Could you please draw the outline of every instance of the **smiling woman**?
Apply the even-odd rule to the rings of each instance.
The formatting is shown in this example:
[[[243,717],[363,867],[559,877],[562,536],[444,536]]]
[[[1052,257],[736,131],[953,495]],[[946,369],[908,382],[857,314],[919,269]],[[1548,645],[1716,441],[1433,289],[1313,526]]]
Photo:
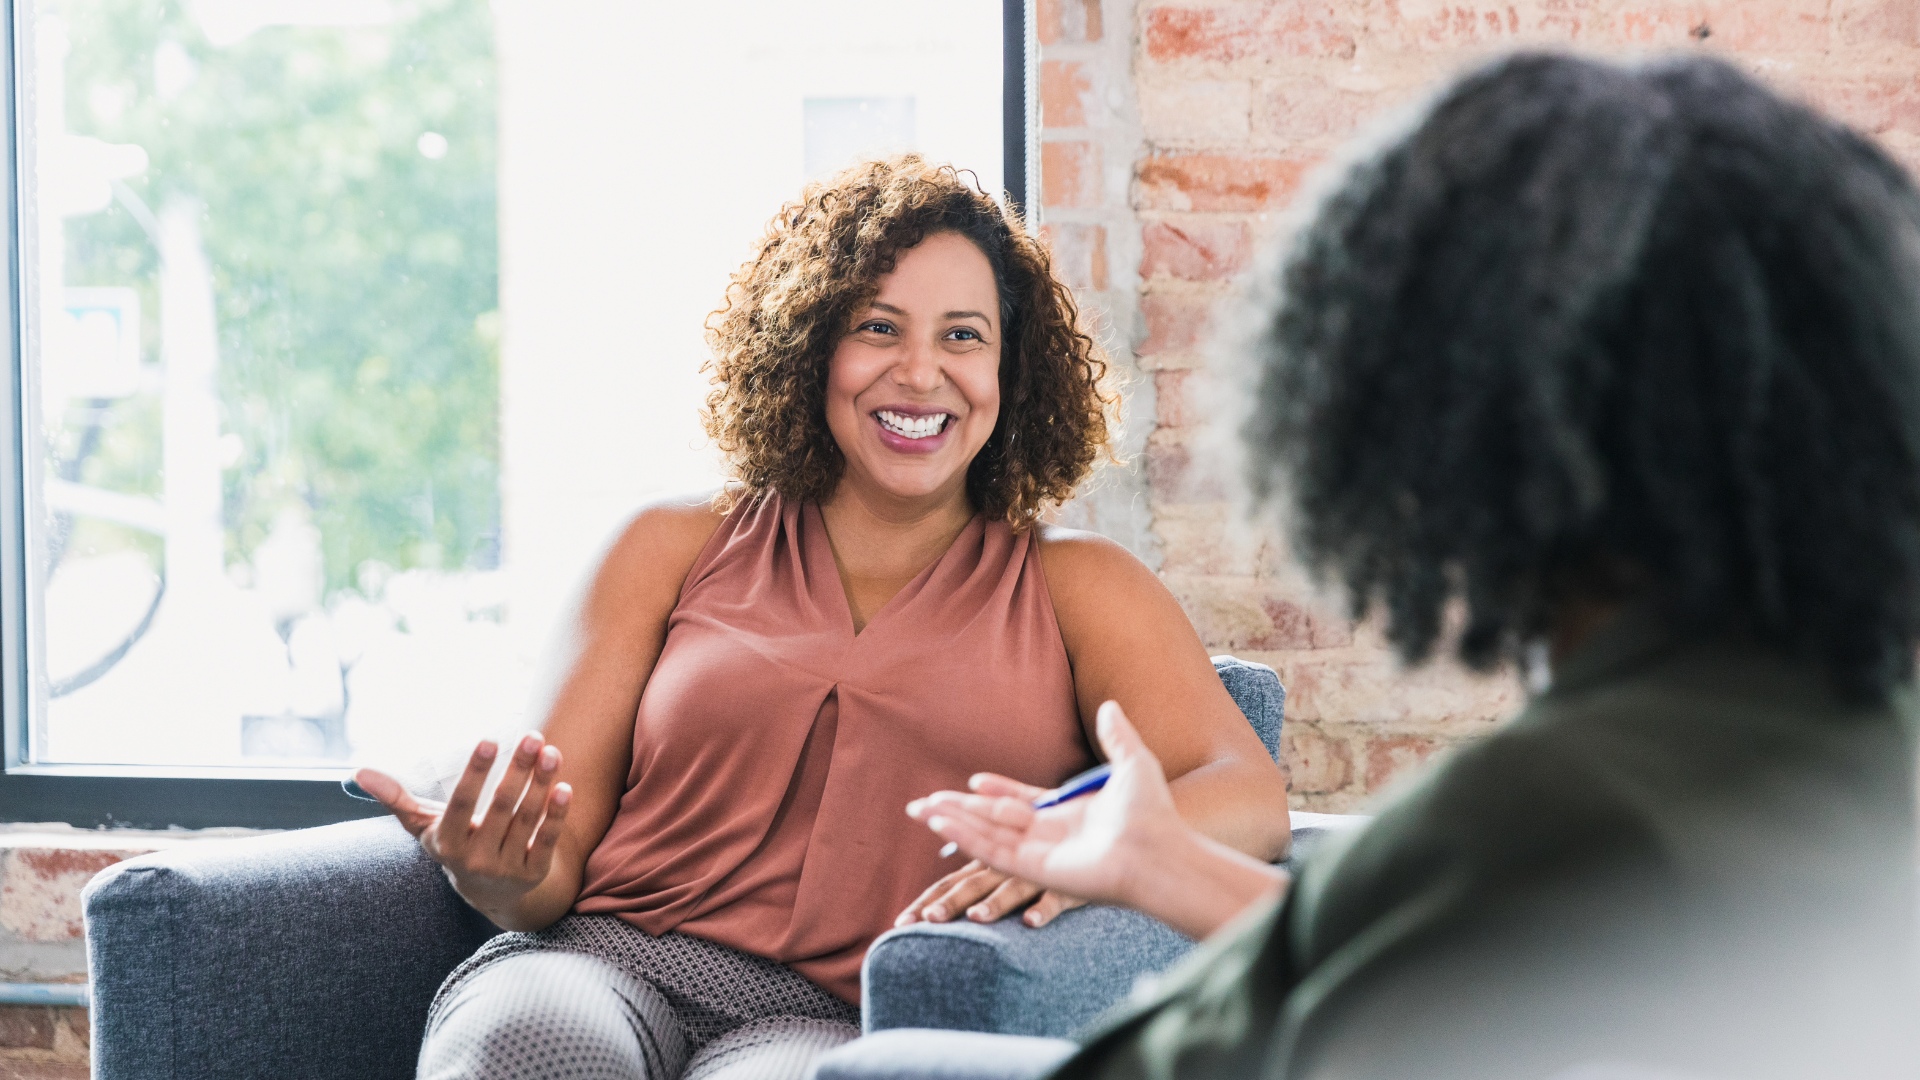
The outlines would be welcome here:
[[[706,1075],[720,1060],[753,1076],[802,1076],[814,1053],[857,1034],[861,962],[871,941],[897,922],[1023,915],[1036,928],[1078,901],[941,852],[900,811],[913,796],[987,770],[1046,788],[1092,764],[1091,722],[1104,700],[1122,698],[1169,775],[1172,803],[1192,826],[1261,859],[1280,855],[1289,836],[1282,776],[1225,691],[1170,593],[1117,544],[1038,523],[1106,451],[1113,397],[1104,387],[1105,362],[1025,225],[954,171],[909,156],[862,165],[808,191],[778,215],[714,321],[708,427],[728,456],[735,481],[714,496],[659,503],[639,513],[610,547],[582,600],[541,731],[521,739],[485,812],[476,820],[482,783],[500,749],[482,742],[447,806],[425,804],[370,769],[359,782],[392,808],[475,907],[506,929],[451,975],[429,1013],[421,1076],[555,1076],[541,1062],[605,1060],[653,1080]]]
[[[1031,522],[1045,505],[1067,499],[1106,447],[1115,397],[1105,386],[1107,361],[1079,325],[1071,292],[1052,275],[1048,253],[1023,230],[1009,229],[992,201],[954,172],[909,155],[858,167],[826,184],[812,185],[801,200],[784,208],[760,243],[760,253],[736,274],[726,306],[709,325],[716,387],[708,399],[707,431],[727,454],[734,473],[748,491],[773,490],[790,499],[823,499],[833,491],[846,461],[834,431],[817,421],[826,415],[819,360],[859,317],[857,341],[877,342],[879,335],[903,333],[898,311],[875,305],[877,283],[907,250],[940,233],[942,258],[984,262],[992,292],[938,313],[975,333],[997,332],[990,351],[1011,361],[1002,374],[1006,423],[995,426],[990,412],[984,429],[994,433],[972,448],[966,491],[983,513],[1015,523]]]

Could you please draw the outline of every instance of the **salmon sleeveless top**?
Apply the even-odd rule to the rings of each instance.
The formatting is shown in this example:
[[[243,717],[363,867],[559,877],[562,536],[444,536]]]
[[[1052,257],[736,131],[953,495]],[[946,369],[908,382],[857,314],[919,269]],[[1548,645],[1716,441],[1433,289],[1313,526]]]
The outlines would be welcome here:
[[[610,828],[587,862],[576,913],[613,913],[653,935],[676,930],[787,964],[846,1000],[858,1002],[860,966],[867,947],[920,892],[963,860],[938,856],[939,840],[904,814],[908,801],[939,789],[958,789],[978,770],[1050,787],[1093,762],[1078,716],[1070,666],[1043,576],[1036,535],[976,516],[943,555],[885,605],[857,635],[819,508],[768,495],[734,509],[695,560],[670,618],[664,646],[639,704],[626,789]]]

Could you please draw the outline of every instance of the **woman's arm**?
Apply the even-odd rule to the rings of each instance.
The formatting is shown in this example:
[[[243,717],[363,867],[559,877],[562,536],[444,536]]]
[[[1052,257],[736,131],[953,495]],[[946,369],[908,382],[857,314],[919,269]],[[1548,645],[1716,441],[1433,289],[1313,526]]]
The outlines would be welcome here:
[[[616,537],[559,625],[534,707],[543,715],[540,734],[527,736],[513,749],[514,758],[480,821],[473,820],[478,792],[494,756],[490,740],[479,747],[445,808],[413,800],[391,779],[363,769],[361,784],[387,804],[444,867],[458,892],[497,925],[514,930],[541,929],[563,916],[578,898],[586,860],[613,820],[630,768],[633,727],[640,698],[664,643],[667,622],[691,565],[722,520],[707,501],[677,500],[642,509]]]
[[[1104,701],[1117,700],[1125,706],[1147,748],[1163,763],[1178,814],[1204,837],[1265,862],[1285,856],[1290,840],[1285,779],[1222,684],[1182,608],[1154,573],[1122,547],[1094,534],[1047,527],[1041,537],[1041,556],[1055,613],[1071,661],[1082,720],[1093,743],[1096,713]],[[994,921],[1030,903],[1025,918],[1030,925],[1043,925],[1077,901],[975,862],[935,882],[898,920],[946,921],[963,913],[978,921]]]
[[[1099,793],[1036,812],[1031,803],[1036,789],[1000,776],[980,773],[969,781],[975,793],[939,792],[910,804],[907,813],[990,868],[1036,886],[1144,912],[1199,940],[1252,906],[1278,897],[1288,883],[1283,871],[1201,834],[1183,821],[1161,767],[1115,702],[1106,702],[1098,712],[1098,738],[1114,768],[1110,780]]]
[[[1222,683],[1182,607],[1155,574],[1122,546],[1096,534],[1049,527],[1043,534],[1042,557],[1056,613],[1073,667],[1078,701],[1090,742],[1097,746],[1096,717],[1103,702],[1118,701],[1146,747],[1160,762],[1181,817],[1198,832],[1265,862],[1285,857],[1291,838],[1285,777]]]

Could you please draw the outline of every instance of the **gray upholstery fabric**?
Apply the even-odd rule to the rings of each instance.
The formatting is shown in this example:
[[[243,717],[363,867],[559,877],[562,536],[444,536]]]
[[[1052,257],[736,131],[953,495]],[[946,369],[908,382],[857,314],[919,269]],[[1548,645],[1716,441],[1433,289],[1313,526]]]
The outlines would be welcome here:
[[[1074,1052],[1076,1044],[1068,1040],[917,1029],[899,1029],[873,1034],[832,1051],[819,1058],[815,1080],[1030,1080],[1045,1075]]]
[[[1067,1036],[1083,1027],[1130,990],[1137,975],[1164,969],[1191,948],[1192,943],[1163,924],[1137,913],[1109,907],[1088,907],[1064,913],[1049,926],[1035,930],[1012,918],[993,923],[916,924],[884,934],[869,950],[863,969],[863,1026],[868,1032],[905,1027],[924,1027],[1041,1036]]]
[[[100,874],[84,892],[92,989],[92,1042],[95,1080],[235,1080],[345,1077],[402,1079],[411,1076],[429,1003],[443,978],[496,930],[461,901],[411,837],[390,819],[376,819],[262,837],[184,846],[131,859]]]
[[[1080,1030],[1129,991],[1138,977],[1165,969],[1192,947],[1192,942],[1151,918],[1114,908],[1090,907],[1066,913],[1047,927],[1035,931],[1012,919],[986,925],[963,922],[912,925],[883,934],[868,951],[863,970],[865,1029],[870,1032],[910,1027],[1062,1037]],[[1226,688],[1277,761],[1279,757],[1285,691],[1272,668],[1220,655],[1212,661]],[[1295,837],[1297,848],[1312,842],[1312,832]]]
[[[1277,762],[1281,760],[1281,738],[1286,692],[1275,671],[1268,666],[1244,661],[1229,655],[1211,657],[1214,668],[1228,691],[1259,736],[1269,755]]]

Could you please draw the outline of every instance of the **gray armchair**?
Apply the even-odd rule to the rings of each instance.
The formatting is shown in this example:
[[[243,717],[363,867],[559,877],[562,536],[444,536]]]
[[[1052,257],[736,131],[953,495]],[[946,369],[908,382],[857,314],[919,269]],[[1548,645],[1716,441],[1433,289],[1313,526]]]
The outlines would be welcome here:
[[[388,818],[259,837],[194,845],[144,855],[110,868],[89,884],[84,897],[93,1003],[92,1034],[95,1080],[411,1076],[429,1002],[443,977],[497,930],[462,901],[415,842]],[[1018,923],[922,925],[893,931],[874,943],[865,966],[865,1026],[869,1032],[910,1027],[1057,1037],[1070,1034],[1124,995],[1138,976],[1165,968],[1192,944],[1154,920],[1118,909],[1091,907],[1067,913],[1046,929],[1033,930]],[[1220,656],[1214,666],[1271,753],[1277,754],[1285,692],[1271,669]],[[1297,849],[1319,830],[1296,830]]]

